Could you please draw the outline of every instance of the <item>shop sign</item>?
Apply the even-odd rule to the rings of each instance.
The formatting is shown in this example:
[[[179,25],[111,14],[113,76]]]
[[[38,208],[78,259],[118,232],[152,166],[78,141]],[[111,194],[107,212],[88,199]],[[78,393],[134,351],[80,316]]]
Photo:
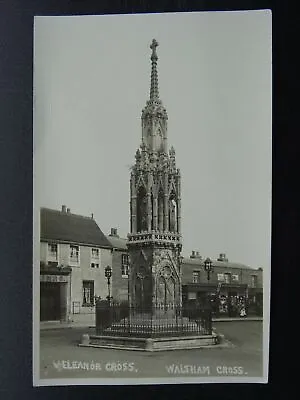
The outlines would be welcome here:
[[[40,278],[40,282],[49,282],[60,283],[64,283],[68,282],[67,277],[68,276],[60,275],[41,275]]]

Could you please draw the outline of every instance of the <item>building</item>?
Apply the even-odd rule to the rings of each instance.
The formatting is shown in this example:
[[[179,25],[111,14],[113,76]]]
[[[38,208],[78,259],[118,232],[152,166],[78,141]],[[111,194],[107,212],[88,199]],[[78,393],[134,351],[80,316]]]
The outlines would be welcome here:
[[[70,209],[63,205],[60,211],[41,207],[40,218],[40,321],[55,320],[80,322],[93,321],[95,314],[94,310],[96,297],[106,298],[107,294],[107,283],[104,273],[104,267],[112,265],[112,246],[98,226],[93,217],[87,217],[71,213]]]
[[[148,308],[158,304],[181,304],[181,276],[180,272],[181,230],[181,180],[180,171],[176,166],[175,151],[172,146],[168,151],[167,113],[159,96],[158,86],[157,57],[156,49],[158,44],[154,38],[150,47],[152,51],[151,62],[150,96],[141,114],[142,130],[141,144],[136,152],[134,165],[131,170],[130,183],[130,232],[128,236],[128,247],[130,263],[129,288],[131,305]]]
[[[129,259],[127,247],[127,239],[119,237],[117,230],[117,228],[111,228],[111,233],[107,237],[112,247],[112,294],[113,300],[120,301],[129,301]]]
[[[247,314],[261,314],[263,301],[263,273],[261,268],[255,269],[243,264],[229,261],[225,254],[221,253],[217,260],[212,260],[212,270],[208,280],[208,275],[204,267],[204,260],[198,252],[193,251],[190,258],[182,258],[182,269],[183,301],[186,303],[195,303],[201,306],[209,301],[213,307],[213,311],[217,314],[230,315],[237,315],[241,308],[246,307]]]

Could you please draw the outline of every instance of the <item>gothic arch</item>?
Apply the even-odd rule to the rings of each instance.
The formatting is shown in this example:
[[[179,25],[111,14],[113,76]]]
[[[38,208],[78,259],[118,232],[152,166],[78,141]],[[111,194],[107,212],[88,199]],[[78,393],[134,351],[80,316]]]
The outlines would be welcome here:
[[[173,276],[169,276],[171,277],[167,279],[166,286],[166,303],[169,304],[175,304],[176,294],[176,284],[174,279]]]
[[[165,306],[173,305],[179,300],[178,298],[180,281],[177,276],[171,263],[165,263],[160,269],[156,277],[156,294],[157,304]]]
[[[154,196],[152,190],[151,192],[151,229],[153,232],[154,228],[154,221],[155,211]]]
[[[151,307],[152,303],[152,278],[149,272],[148,268],[143,265],[140,265],[135,275],[135,303],[137,307],[140,307],[144,309],[148,309]]]
[[[158,192],[158,202],[157,200],[158,208],[158,227],[159,231],[163,231],[164,227],[164,194],[162,189],[160,188]]]
[[[146,190],[144,186],[140,186],[138,189],[137,196],[137,232],[147,231],[147,195]]]

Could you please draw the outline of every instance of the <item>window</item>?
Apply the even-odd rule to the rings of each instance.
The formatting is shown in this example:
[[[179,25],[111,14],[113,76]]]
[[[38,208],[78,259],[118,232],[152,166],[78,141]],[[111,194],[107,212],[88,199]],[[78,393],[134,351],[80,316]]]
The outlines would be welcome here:
[[[257,287],[257,277],[256,275],[252,275],[251,278],[251,286],[252,288]]]
[[[224,274],[222,273],[218,273],[217,276],[218,281],[224,281]]]
[[[129,269],[129,258],[128,254],[122,254],[122,258],[121,271],[123,277],[128,277]]]
[[[94,260],[99,260],[99,249],[97,248],[92,248],[91,251],[91,258]]]
[[[232,277],[232,281],[239,281],[239,275],[237,274],[233,274]]]
[[[195,283],[199,283],[200,281],[200,271],[193,271],[192,278],[192,282]]]
[[[56,244],[48,244],[48,259],[53,261],[53,260],[57,261],[58,257],[58,245]]]
[[[90,306],[94,305],[94,281],[83,281],[83,306]]]
[[[99,268],[100,253],[100,249],[98,248],[92,248],[91,251],[91,268]]]
[[[70,262],[75,263],[79,263],[79,246],[75,245],[70,245]]]
[[[231,274],[229,273],[225,273],[224,275],[224,279],[225,283],[230,283],[231,281]]]

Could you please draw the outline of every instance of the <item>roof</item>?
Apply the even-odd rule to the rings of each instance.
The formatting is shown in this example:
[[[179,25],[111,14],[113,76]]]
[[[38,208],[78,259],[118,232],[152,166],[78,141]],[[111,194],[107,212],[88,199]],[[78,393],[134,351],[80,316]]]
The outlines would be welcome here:
[[[127,239],[121,238],[116,236],[112,236],[108,235],[106,237],[110,243],[113,248],[120,250],[127,250]]]
[[[112,247],[110,243],[93,218],[74,214],[70,212],[66,212],[45,208],[41,208],[41,218],[40,222],[41,230],[41,240],[51,240],[99,246],[99,247],[110,248]]]
[[[226,261],[211,260],[214,267],[233,268],[244,269],[248,269],[255,270],[255,268],[249,266],[244,264]],[[187,265],[191,265],[204,266],[204,259],[194,258],[183,258],[182,263],[183,264]]]

